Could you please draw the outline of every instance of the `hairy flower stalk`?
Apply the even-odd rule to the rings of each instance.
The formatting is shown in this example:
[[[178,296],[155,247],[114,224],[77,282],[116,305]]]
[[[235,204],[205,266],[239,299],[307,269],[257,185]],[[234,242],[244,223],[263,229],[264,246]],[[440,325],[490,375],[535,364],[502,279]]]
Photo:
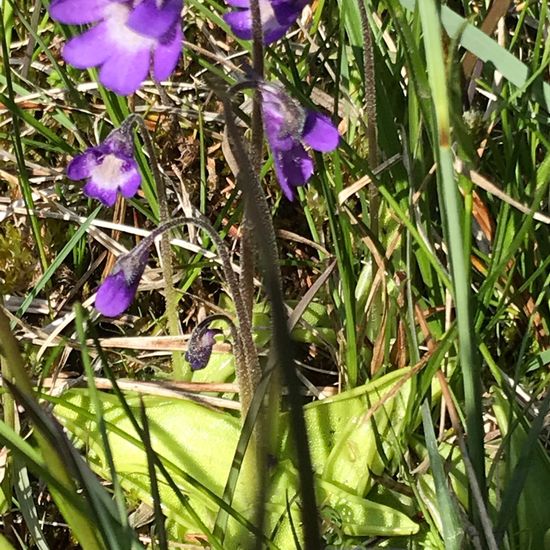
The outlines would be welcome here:
[[[365,109],[367,116],[368,125],[367,129],[368,147],[368,155],[370,166],[372,170],[376,168],[378,164],[377,121],[376,92],[376,79],[374,59],[372,35],[365,5],[365,0],[357,0],[361,21],[363,44],[364,70],[365,94]],[[369,186],[370,200],[370,228],[377,237],[378,233],[380,200],[378,192],[375,186]]]
[[[113,269],[98,289],[95,305],[99,312],[107,316],[117,316],[127,309],[132,303],[149,256],[149,252],[156,239],[175,227],[189,224],[197,226],[208,234],[217,248],[225,278],[234,303],[237,320],[237,336],[233,335],[237,377],[241,391],[241,399],[243,418],[249,406],[260,377],[259,363],[252,335],[252,323],[244,304],[240,291],[238,278],[232,268],[228,248],[207,219],[202,217],[178,217],[156,228],[133,249],[118,259]]]
[[[367,118],[368,159],[371,170],[375,169],[379,164],[377,129],[376,75],[375,70],[372,34],[369,22],[365,0],[357,0],[361,21],[363,44],[364,72],[364,106]],[[368,189],[369,197],[369,213],[370,229],[375,236],[379,238],[380,225],[379,220],[381,203],[378,188],[374,185],[370,185]],[[367,324],[375,327],[380,325],[383,321],[384,315],[384,301],[381,293],[377,293],[368,314],[369,320]],[[371,363],[371,373],[373,376],[380,365],[380,361],[374,359]],[[371,260],[374,269],[378,269],[377,263]],[[379,348],[375,340],[375,349]],[[376,337],[372,333],[370,337]],[[382,334],[377,338],[382,338]]]
[[[302,500],[302,521],[306,550],[315,550],[322,547],[316,519],[318,517],[311,459],[301,397],[292,354],[292,347],[283,295],[276,239],[270,210],[264,193],[247,153],[240,133],[235,121],[230,97],[222,90],[217,91],[224,104],[224,111],[231,148],[240,170],[237,178],[237,182],[244,195],[248,195],[250,203],[250,215],[254,230],[253,234],[258,251],[263,275],[265,291],[270,301],[272,316],[272,343],[267,371],[280,369],[287,385],[290,408],[290,418],[297,456]]]
[[[255,452],[249,454],[249,467],[255,468],[260,472],[256,486],[257,490],[255,496],[257,504],[255,522],[260,531],[264,531],[265,513],[265,504],[269,482],[267,464],[268,454],[275,451],[278,439],[278,423],[280,404],[280,375],[278,371],[274,371],[267,393],[267,400],[257,419],[254,432]],[[243,231],[241,243],[241,251],[242,265],[246,268],[241,274],[242,287],[245,291],[244,296],[251,315],[253,304],[253,279],[255,267],[255,243],[252,235],[254,228],[252,208],[251,202],[253,198],[250,193],[243,193],[244,202]],[[262,18],[262,10],[264,14],[270,10],[265,1],[261,7],[261,0],[250,0],[250,10],[252,21],[252,59],[253,71],[259,78],[263,78],[264,72],[264,32]],[[251,124],[251,158],[253,169],[259,182],[261,168],[263,160],[263,139],[262,96],[258,89],[254,91]]]

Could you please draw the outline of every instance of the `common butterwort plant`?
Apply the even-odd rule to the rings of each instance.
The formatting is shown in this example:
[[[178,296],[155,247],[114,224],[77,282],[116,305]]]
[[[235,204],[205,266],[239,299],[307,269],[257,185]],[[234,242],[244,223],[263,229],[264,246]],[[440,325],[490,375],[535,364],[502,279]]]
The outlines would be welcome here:
[[[89,148],[74,158],[67,167],[67,176],[73,180],[87,180],[82,191],[89,197],[98,199],[105,205],[110,207],[115,204],[118,192],[126,198],[131,198],[136,194],[141,183],[141,177],[134,156],[134,147],[132,133],[133,127],[139,117],[129,117],[120,127],[112,131],[104,141],[97,146]]]
[[[94,24],[94,26],[80,35],[70,40],[63,48],[63,57],[70,64],[79,69],[99,67],[99,80],[107,88],[121,95],[125,95],[135,92],[151,70],[157,82],[168,78],[176,67],[181,52],[183,37],[181,26],[181,13],[184,0],[147,0],[135,1],[107,0],[53,0],[50,7],[50,14],[53,19],[66,24]]]
[[[208,362],[212,349],[214,336],[218,333],[215,328],[208,332],[208,323],[215,319],[222,319],[229,324],[231,330],[236,360],[237,375],[242,392],[243,407],[248,407],[259,377],[259,368],[258,359],[252,336],[252,326],[244,304],[237,278],[232,266],[228,249],[219,235],[206,218],[197,213],[196,217],[182,217],[174,218],[156,228],[133,249],[119,258],[111,272],[101,284],[96,294],[95,307],[103,316],[116,317],[128,309],[134,300],[139,284],[149,258],[149,252],[156,239],[173,228],[187,224],[192,224],[206,231],[217,248],[222,267],[235,307],[236,324],[224,314],[211,316],[198,326],[188,360],[193,370],[204,368]]]
[[[303,9],[309,2],[309,0],[259,0],[261,20],[263,33],[263,40],[265,44],[269,44],[282,38],[299,17]],[[250,5],[250,0],[226,0],[226,3],[236,9],[224,15],[224,19],[229,25],[236,36],[242,39],[248,40],[253,38],[253,34],[252,13]]]
[[[289,200],[293,200],[295,195],[294,189],[307,183],[314,171],[314,162],[303,145],[306,145],[319,152],[330,152],[338,147],[340,137],[337,129],[328,116],[311,109],[306,108],[288,94],[281,85],[272,82],[258,81],[257,85],[261,92],[262,98],[262,111],[265,133],[273,155],[274,166],[278,181],[284,194]]]

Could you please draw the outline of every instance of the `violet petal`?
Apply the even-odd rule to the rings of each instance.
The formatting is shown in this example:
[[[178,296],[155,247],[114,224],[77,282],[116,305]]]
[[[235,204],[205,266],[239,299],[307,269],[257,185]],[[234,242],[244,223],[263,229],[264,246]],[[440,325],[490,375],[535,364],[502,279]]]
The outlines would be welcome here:
[[[109,4],[110,0],[53,0],[49,8],[50,16],[55,20],[65,24],[87,24],[102,20],[105,6]]]
[[[270,108],[269,110],[264,103],[263,112],[263,119],[266,136],[272,148],[279,150],[290,150],[293,146],[296,140],[292,136],[285,133],[284,125],[285,121],[281,111],[276,112]]]
[[[252,38],[252,22],[250,10],[246,9],[247,10],[240,10],[224,14],[223,18],[227,24],[231,27],[233,33],[239,38],[249,40]]]
[[[131,304],[134,298],[142,276],[146,266],[149,254],[149,247],[143,248],[144,240],[140,244],[127,254],[119,258],[112,271],[101,284],[96,294],[95,307],[104,315],[112,317],[119,315],[125,311]]]
[[[305,150],[301,143],[296,142],[293,148],[287,151],[273,150],[273,157],[275,169],[278,181],[284,194],[290,201],[294,200],[294,187],[301,186],[307,183],[313,173],[314,167],[312,159]]]
[[[126,198],[132,198],[137,192],[141,184],[141,178],[137,164],[133,159],[126,162],[122,169],[123,173],[118,188],[121,194]]]
[[[137,165],[134,159],[128,159],[125,155],[121,155],[114,152],[104,155],[101,159],[90,171],[90,177],[88,182],[84,188],[84,192],[89,196],[97,198],[107,206],[113,206],[116,201],[116,196],[119,191],[127,198],[134,196],[140,184],[141,180]]]
[[[97,66],[102,64],[112,54],[109,42],[107,24],[101,23],[80,35],[73,38],[66,43],[63,49],[63,57],[68,63],[77,68],[83,69]]]
[[[308,2],[308,0],[260,0],[260,8],[264,41],[267,45],[283,37],[291,26],[295,23],[303,8]],[[243,9],[231,12],[224,15],[224,19],[230,26],[237,37],[248,40],[252,38],[252,22],[250,8],[250,2],[247,0],[226,0],[228,4],[234,7]]]
[[[177,65],[181,52],[183,37],[183,33],[179,24],[172,29],[166,37],[166,41],[162,40],[156,47],[153,56],[153,73],[156,80],[161,81],[167,79],[172,73]]]
[[[301,139],[306,113],[302,105],[288,95],[286,91],[280,86],[273,83],[263,82],[259,82],[258,86],[262,94],[262,112],[266,135],[273,149],[288,150],[292,148],[295,142]]]
[[[340,136],[337,129],[328,116],[314,111],[308,111],[303,132],[303,141],[308,145],[314,149],[321,152],[328,152],[332,151],[338,147]]]
[[[297,9],[293,3],[278,3],[266,1],[261,3],[264,40],[267,45],[282,38],[288,30],[296,21],[301,12],[301,8]]]
[[[181,12],[183,5],[183,0],[165,0],[161,8],[157,7],[157,0],[144,0],[133,9],[126,23],[129,28],[142,35],[159,39],[164,35],[176,24]]]
[[[70,180],[80,180],[89,177],[91,172],[98,164],[98,160],[102,153],[95,148],[91,148],[73,158],[67,167],[67,175]]]
[[[150,62],[150,48],[135,50],[117,50],[104,62],[100,69],[99,78],[103,85],[113,91],[120,95],[127,95],[136,91],[148,74]]]
[[[110,317],[116,317],[125,311],[131,304],[135,296],[139,282],[139,278],[134,284],[128,284],[124,272],[121,270],[113,274],[110,274],[102,283],[97,292],[95,302],[95,306],[98,311],[104,315]]]
[[[106,206],[113,207],[116,201],[117,195],[117,187],[106,186],[101,182],[91,179],[84,185],[82,190],[86,196],[97,199]]]

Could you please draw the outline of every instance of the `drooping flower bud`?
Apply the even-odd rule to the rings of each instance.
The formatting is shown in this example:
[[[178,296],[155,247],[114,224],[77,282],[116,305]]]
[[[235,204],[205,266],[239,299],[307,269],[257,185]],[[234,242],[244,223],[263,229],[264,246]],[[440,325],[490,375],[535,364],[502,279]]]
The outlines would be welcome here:
[[[142,276],[148,260],[150,244],[144,240],[136,247],[128,253],[119,258],[110,274],[104,279],[97,292],[95,302],[95,307],[99,312],[108,317],[116,317],[125,311],[131,304],[134,299]]]
[[[185,358],[189,363],[192,371],[200,370],[206,367],[210,359],[215,341],[215,336],[224,332],[222,330],[210,328],[209,325],[212,319],[207,318],[195,328],[191,336]]]
[[[181,217],[170,220],[159,226],[143,239],[139,244],[126,254],[119,257],[113,269],[101,284],[96,294],[95,307],[102,314],[109,317],[116,317],[125,311],[131,304],[134,298],[149,257],[149,252],[155,241],[161,234],[183,224],[193,222],[193,218]]]

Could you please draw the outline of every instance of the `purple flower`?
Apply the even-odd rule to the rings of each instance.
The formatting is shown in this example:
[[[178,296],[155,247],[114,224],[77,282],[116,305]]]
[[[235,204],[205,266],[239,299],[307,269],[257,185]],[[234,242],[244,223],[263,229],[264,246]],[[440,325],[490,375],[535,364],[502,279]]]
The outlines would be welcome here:
[[[133,123],[129,121],[110,133],[104,142],[97,146],[89,148],[83,153],[75,157],[69,164],[67,168],[67,176],[72,180],[86,179],[87,183],[83,186],[83,191],[87,196],[98,199],[104,204],[111,207],[115,204],[118,191],[126,198],[132,198],[140,187],[141,179],[137,164],[134,158],[134,151],[131,131]]]
[[[289,28],[294,24],[309,0],[259,0],[263,33],[264,43],[269,44],[278,40],[283,37]],[[224,15],[224,19],[229,25],[236,36],[242,39],[252,39],[252,20],[250,6],[250,0],[226,0],[227,4],[238,9]]]
[[[116,317],[125,311],[131,304],[134,298],[141,278],[145,269],[149,255],[149,249],[152,243],[151,239],[144,239],[140,244],[131,251],[118,259],[112,271],[104,280],[96,293],[95,306],[97,310],[105,316],[110,317]]]
[[[53,0],[50,7],[50,13],[52,18],[66,24],[79,24],[98,23],[90,29],[69,41],[63,49],[63,56],[67,62],[78,68],[100,67],[99,79],[104,86],[121,95],[125,95],[135,92],[148,74],[151,67],[156,80],[163,80],[169,77],[175,68],[179,59],[183,34],[179,20],[184,0],[143,0],[139,1],[109,0]]]
[[[280,185],[285,196],[292,201],[294,197],[294,187],[305,185],[313,173],[314,167],[312,159],[305,149],[304,143],[316,151],[327,152],[333,151],[338,146],[340,138],[337,128],[327,116],[312,110],[306,109],[298,102],[287,94],[281,86],[272,83],[258,82],[262,97],[262,111],[265,131],[273,156],[275,171]]]

